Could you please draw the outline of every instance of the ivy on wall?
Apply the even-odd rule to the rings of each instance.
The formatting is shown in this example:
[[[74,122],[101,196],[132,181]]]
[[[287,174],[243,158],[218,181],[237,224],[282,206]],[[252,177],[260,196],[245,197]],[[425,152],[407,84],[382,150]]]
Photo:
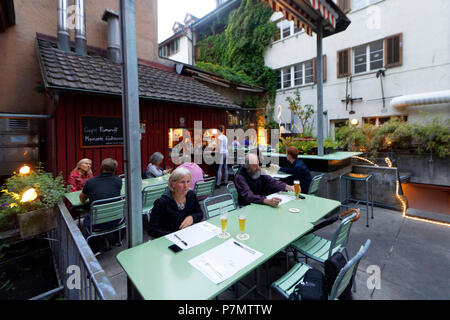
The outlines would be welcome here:
[[[268,102],[274,105],[277,86],[277,76],[276,71],[264,65],[264,51],[269,44],[276,30],[276,24],[270,21],[273,11],[267,4],[256,0],[242,0],[239,8],[232,11],[227,20],[222,20],[218,23],[214,24],[208,32],[210,35],[197,43],[199,51],[198,67],[217,74],[234,83],[243,83],[254,86],[267,88],[267,97],[255,102],[254,107],[265,107]],[[216,33],[218,24],[226,24],[224,32]],[[205,37],[205,33],[199,37]]]

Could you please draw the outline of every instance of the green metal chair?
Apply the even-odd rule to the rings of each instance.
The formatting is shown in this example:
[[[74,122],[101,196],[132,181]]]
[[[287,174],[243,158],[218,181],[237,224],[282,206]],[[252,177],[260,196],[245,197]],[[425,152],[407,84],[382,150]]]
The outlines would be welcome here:
[[[206,220],[212,217],[220,215],[222,209],[224,209],[228,212],[238,209],[231,194],[228,193],[220,195],[206,198],[203,203]]]
[[[229,194],[231,194],[235,203],[236,207],[240,207],[238,203],[238,192],[236,187],[234,183],[235,182],[231,182],[227,184],[227,190]]]
[[[162,183],[160,184],[153,185],[149,186],[146,186],[142,191],[142,214],[147,216],[147,222],[150,222],[150,214],[153,207],[155,201],[161,197],[167,188],[167,183]]]
[[[105,235],[110,234],[115,232],[119,232],[119,243],[122,244],[121,234],[120,230],[126,228],[125,215],[125,196],[119,196],[113,198],[98,200],[91,203],[90,208],[90,224],[89,228],[85,228],[88,235],[86,239],[88,243],[91,238]],[[121,219],[120,224],[111,228],[104,230],[96,229],[96,225],[110,222]]]
[[[209,177],[211,178],[207,178],[200,180],[196,181],[194,188],[194,191],[199,201],[203,200],[207,197],[213,195],[216,183],[216,177]]]
[[[323,263],[337,251],[345,251],[348,260],[348,253],[346,247],[350,233],[352,223],[358,220],[360,216],[360,212],[359,209],[354,208],[341,214],[339,218],[343,219],[333,236],[331,240],[323,238],[313,233],[308,234],[296,241],[291,243],[290,247],[294,252],[295,257],[297,257],[297,251],[305,257],[305,263],[308,257],[319,262]]]
[[[340,271],[328,296],[328,300],[336,300],[342,293],[349,284],[353,276],[355,276],[359,263],[366,253],[371,244],[371,240],[367,240],[365,244],[360,249],[358,253],[349,261],[346,264]],[[284,275],[279,279],[273,282],[271,287],[269,290],[269,301],[271,298],[272,288],[277,290],[282,295],[286,298],[288,298],[295,288],[297,284],[302,281],[306,273],[311,267],[304,263],[297,263]]]
[[[232,170],[234,174],[235,176],[239,170],[241,166],[239,165],[234,165],[232,166]]]
[[[316,176],[312,179],[308,192],[309,195],[317,195],[318,189],[319,191],[319,186],[322,179],[325,175],[326,174],[321,174]]]

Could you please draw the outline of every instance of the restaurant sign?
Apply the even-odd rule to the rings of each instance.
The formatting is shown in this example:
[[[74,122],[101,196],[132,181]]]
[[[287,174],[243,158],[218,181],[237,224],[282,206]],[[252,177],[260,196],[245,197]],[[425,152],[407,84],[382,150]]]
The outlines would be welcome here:
[[[81,146],[85,148],[107,147],[118,146],[123,146],[123,135],[122,118],[112,116],[108,117],[100,116],[81,116]]]

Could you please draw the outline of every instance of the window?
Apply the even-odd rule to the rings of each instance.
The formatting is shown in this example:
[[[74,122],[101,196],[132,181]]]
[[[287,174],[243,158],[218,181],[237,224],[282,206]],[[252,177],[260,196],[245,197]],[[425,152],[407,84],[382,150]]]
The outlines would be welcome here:
[[[176,39],[169,44],[169,55],[173,55],[179,52],[179,38]]]
[[[159,53],[160,57],[167,57],[167,46],[166,45],[162,46],[159,50]]]
[[[375,42],[357,47],[354,50],[354,73],[356,74],[376,70],[383,68],[384,53],[383,46],[383,39]]]
[[[298,64],[294,66],[294,82],[296,86],[304,85],[309,83],[313,83],[314,82],[313,71],[313,60],[310,60],[305,62]]]
[[[286,24],[283,28],[283,38],[289,37],[291,34],[291,27],[289,23],[287,26]]]
[[[281,80],[282,76],[281,74],[281,70],[277,70],[277,89],[281,89],[282,88],[282,84]]]
[[[296,86],[304,84],[303,83],[303,72],[304,64],[298,64],[300,65],[296,65],[294,69],[294,74],[295,84]]]
[[[400,115],[398,116],[389,116],[375,117],[371,117],[363,118],[363,122],[367,124],[371,124],[377,126],[381,126],[393,118],[399,118],[404,121],[406,121],[408,120],[408,116],[406,115]]]
[[[283,88],[287,88],[291,87],[291,67],[290,67],[283,69]]]
[[[311,61],[305,62],[305,80],[305,84],[308,83],[312,83],[314,82],[313,71],[313,66],[312,59]]]

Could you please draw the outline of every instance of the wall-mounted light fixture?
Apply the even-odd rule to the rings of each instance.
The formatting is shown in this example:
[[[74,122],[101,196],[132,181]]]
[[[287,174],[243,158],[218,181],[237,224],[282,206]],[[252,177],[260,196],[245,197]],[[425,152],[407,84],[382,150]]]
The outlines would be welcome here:
[[[353,119],[352,119],[350,123],[351,123],[352,126],[357,126],[359,124],[359,120],[355,118]]]

